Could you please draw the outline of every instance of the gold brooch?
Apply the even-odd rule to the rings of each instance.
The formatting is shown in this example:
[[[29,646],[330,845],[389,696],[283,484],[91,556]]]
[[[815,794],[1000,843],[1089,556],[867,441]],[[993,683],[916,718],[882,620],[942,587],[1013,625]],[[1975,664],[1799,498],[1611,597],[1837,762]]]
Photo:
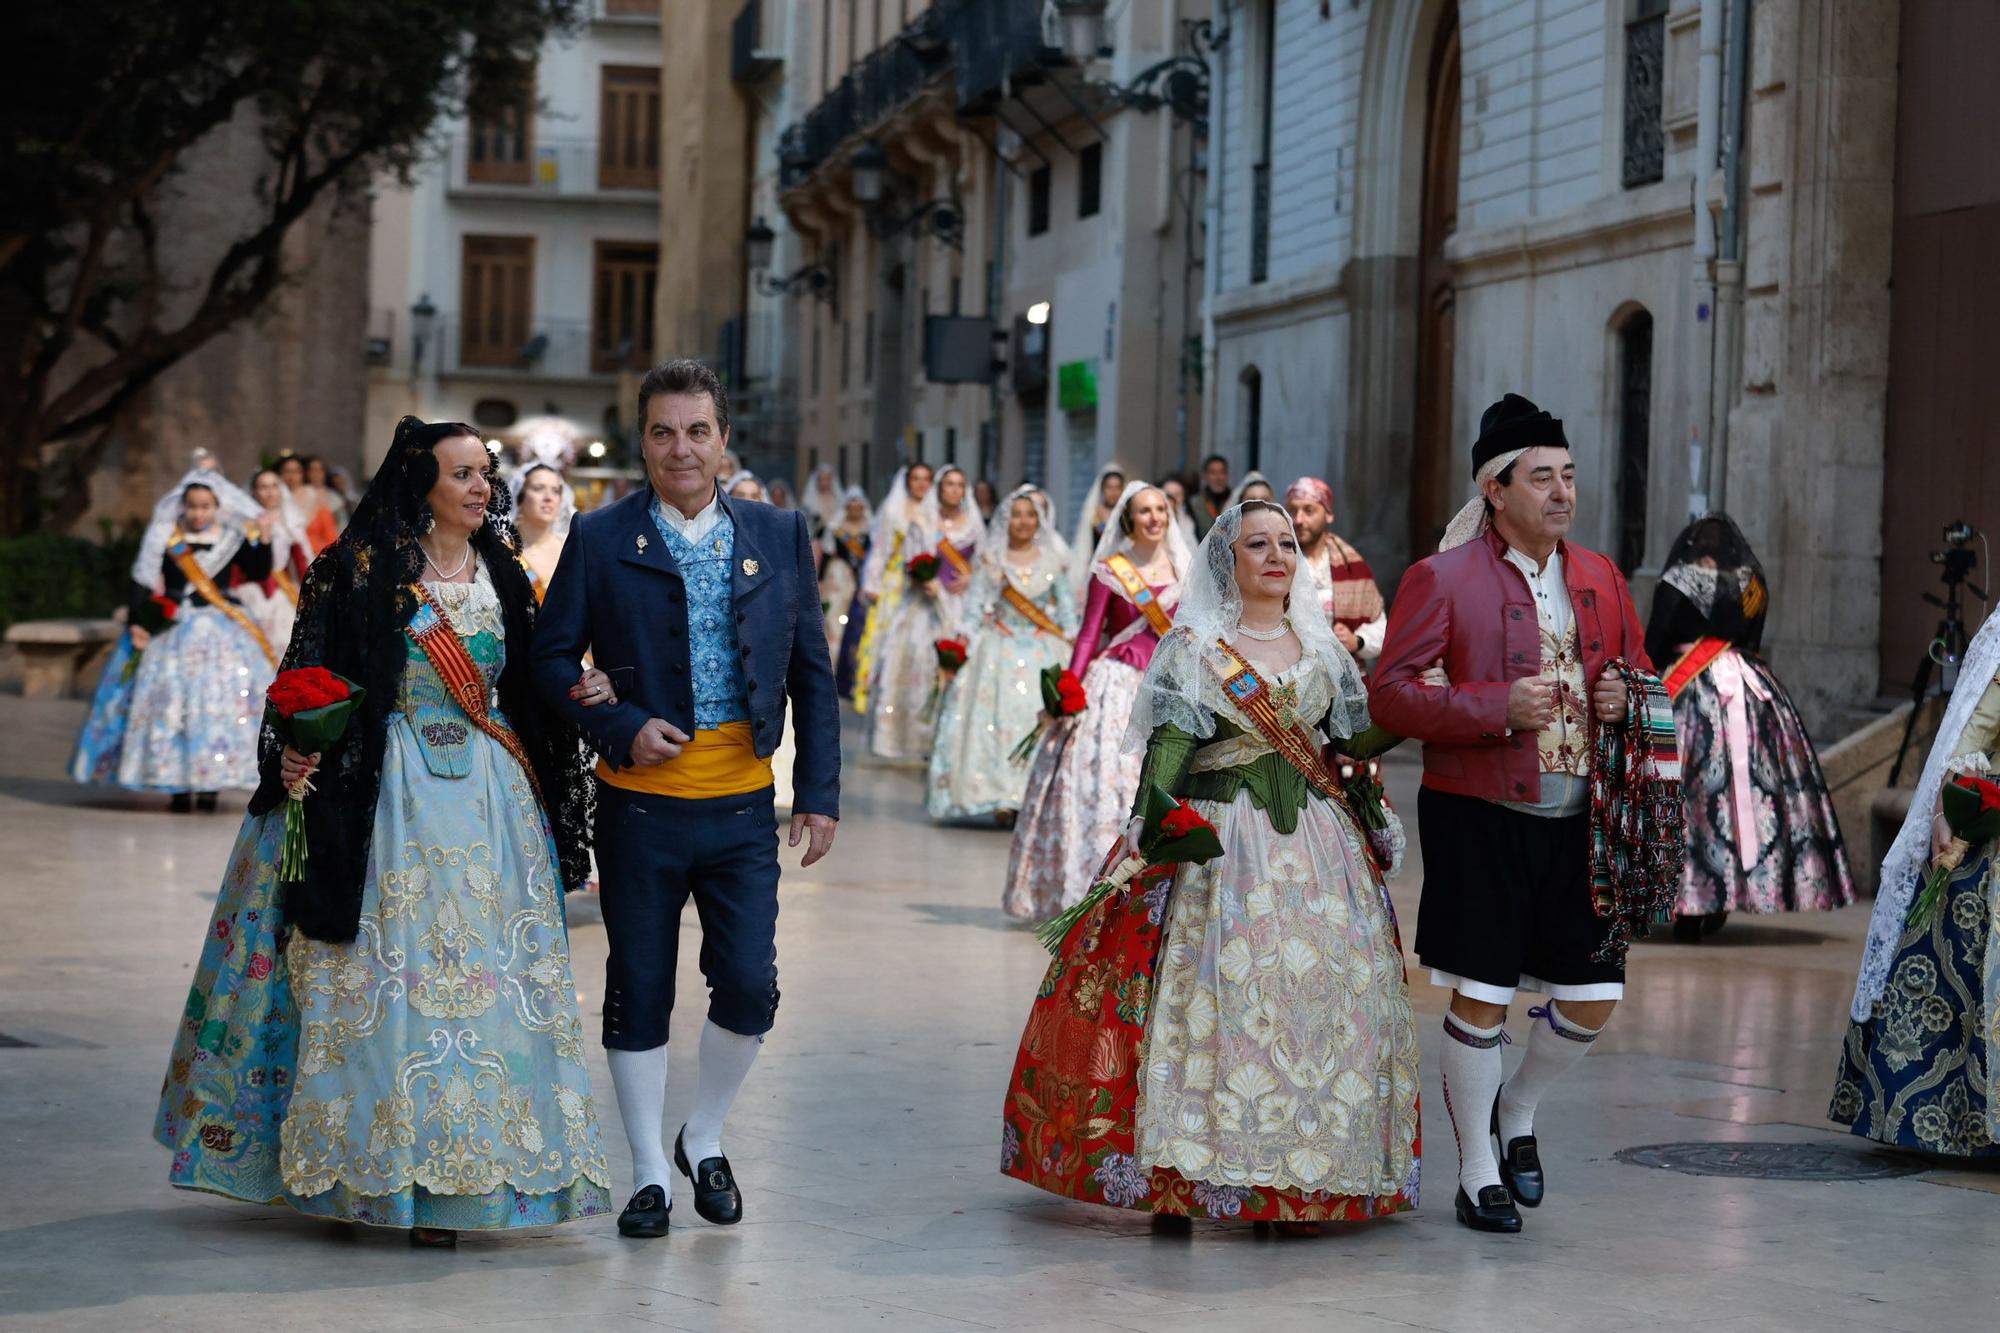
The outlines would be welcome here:
[[[745,558],[742,562],[742,567],[743,573],[747,576],[756,576],[759,572],[759,562],[754,559]]]
[[[636,545],[638,552],[642,553],[648,548],[648,540],[646,536],[642,534],[636,537]]]

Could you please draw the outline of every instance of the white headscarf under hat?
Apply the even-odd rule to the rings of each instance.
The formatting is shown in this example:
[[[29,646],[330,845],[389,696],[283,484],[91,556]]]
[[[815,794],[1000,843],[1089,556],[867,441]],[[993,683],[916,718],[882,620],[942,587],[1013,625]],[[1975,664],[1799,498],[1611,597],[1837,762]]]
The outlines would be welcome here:
[[[1127,488],[1132,484],[1132,474],[1126,467],[1114,461],[1099,468],[1082,500],[1070,545],[1072,553],[1072,583],[1079,594],[1086,584],[1090,568],[1089,555],[1094,550],[1100,535],[1096,530],[1096,518],[1105,478],[1115,473],[1125,480]]]
[[[1444,552],[1472,541],[1483,535],[1491,523],[1483,488],[1486,481],[1497,477],[1526,452],[1527,447],[1497,454],[1478,468],[1474,478],[1474,496],[1448,523],[1439,541],[1438,552]]]

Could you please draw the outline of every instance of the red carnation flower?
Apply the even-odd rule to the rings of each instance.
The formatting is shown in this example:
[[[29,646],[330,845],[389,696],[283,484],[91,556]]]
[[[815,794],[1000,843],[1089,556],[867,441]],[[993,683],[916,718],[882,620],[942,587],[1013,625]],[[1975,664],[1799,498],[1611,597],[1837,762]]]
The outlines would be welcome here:
[[[1162,818],[1160,828],[1165,837],[1177,839],[1186,836],[1200,829],[1211,827],[1208,822],[1183,799],[1177,803],[1176,808]]]
[[[157,606],[162,617],[169,622],[177,618],[179,603],[173,599],[162,594],[153,594],[150,600]]]
[[[280,716],[289,717],[346,700],[350,697],[348,686],[341,678],[321,667],[293,668],[279,674],[267,691],[267,697]]]

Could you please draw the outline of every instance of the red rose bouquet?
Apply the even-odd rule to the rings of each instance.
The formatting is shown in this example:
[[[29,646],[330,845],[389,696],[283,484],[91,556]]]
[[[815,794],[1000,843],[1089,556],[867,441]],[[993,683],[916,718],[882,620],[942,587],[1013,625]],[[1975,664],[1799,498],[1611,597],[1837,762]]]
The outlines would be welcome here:
[[[940,561],[934,553],[920,552],[905,563],[904,570],[907,579],[914,584],[928,583],[936,579],[940,571]]]
[[[925,724],[933,724],[937,718],[945,688],[968,658],[966,641],[950,638],[942,638],[934,642],[938,668],[932,687],[920,715]]]
[[[1944,852],[1935,857],[1923,888],[1915,899],[1907,922],[1912,926],[1926,925],[1934,919],[1951,873],[1958,868],[1972,845],[2000,836],[2000,783],[1969,774],[1958,774],[1943,786],[1940,796],[1941,809],[1953,838]]]
[[[131,627],[145,630],[149,635],[155,637],[173,627],[177,621],[179,603],[163,594],[154,594],[139,605]],[[135,647],[121,672],[120,684],[129,683],[135,674],[145,650]]]
[[[1064,940],[1079,921],[1144,870],[1164,865],[1203,864],[1223,854],[1217,830],[1184,800],[1177,800],[1165,789],[1154,783],[1145,794],[1144,824],[1138,838],[1140,855],[1126,855],[1108,875],[1100,879],[1080,902],[1036,929],[1036,938],[1052,953],[1058,952]]]
[[[1088,703],[1086,691],[1074,672],[1068,668],[1053,666],[1042,669],[1040,681],[1045,713],[1051,718],[1067,718],[1086,710]],[[1033,755],[1046,728],[1046,723],[1038,721],[1036,727],[1019,742],[1009,756],[1015,764],[1026,763]]]
[[[319,666],[281,671],[267,691],[265,718],[285,745],[304,755],[322,754],[341,738],[355,710],[367,696],[365,688]],[[313,789],[309,775],[288,790],[284,844],[279,869],[280,883],[301,882],[308,853],[304,822],[303,797]]]

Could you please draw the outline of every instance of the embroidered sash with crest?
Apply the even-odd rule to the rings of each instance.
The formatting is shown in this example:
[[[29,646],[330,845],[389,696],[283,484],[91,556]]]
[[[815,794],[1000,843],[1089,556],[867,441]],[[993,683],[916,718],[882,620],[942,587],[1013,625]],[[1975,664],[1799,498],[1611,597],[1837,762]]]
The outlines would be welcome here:
[[[201,594],[209,604],[221,611],[252,637],[272,667],[277,667],[278,659],[264,633],[243,609],[224,594],[208,571],[201,566],[182,532],[176,529],[171,536],[167,553],[185,577],[190,587]]]
[[[1007,604],[1042,631],[1052,635],[1066,643],[1071,641],[1059,624],[1050,616],[1045,609],[1018,589],[1010,579],[1003,579],[1001,597]]]
[[[1107,558],[1105,565],[1118,581],[1127,596],[1139,609],[1157,635],[1164,636],[1172,627],[1172,617],[1160,605],[1153,591],[1130,558],[1122,553],[1115,553]]]
[[[1667,672],[1663,684],[1670,698],[1677,699],[1680,693],[1730,647],[1727,640],[1717,637],[1704,637],[1696,642]]]
[[[420,604],[406,632],[437,672],[448,693],[475,726],[498,742],[521,766],[540,802],[542,795],[534,768],[520,737],[488,711],[488,681],[432,595],[421,583],[412,586]]]
[[[1319,747],[1306,730],[1295,722],[1287,725],[1280,717],[1270,687],[1243,656],[1224,639],[1217,638],[1216,646],[1229,663],[1226,670],[1209,659],[1210,666],[1230,700],[1250,720],[1262,737],[1326,797],[1345,804],[1345,790],[1326,764]]]

